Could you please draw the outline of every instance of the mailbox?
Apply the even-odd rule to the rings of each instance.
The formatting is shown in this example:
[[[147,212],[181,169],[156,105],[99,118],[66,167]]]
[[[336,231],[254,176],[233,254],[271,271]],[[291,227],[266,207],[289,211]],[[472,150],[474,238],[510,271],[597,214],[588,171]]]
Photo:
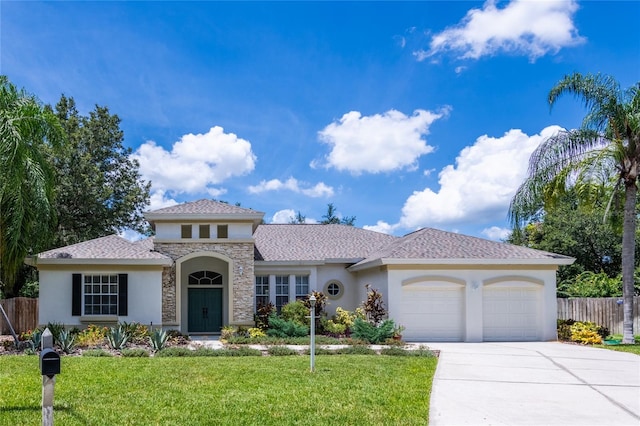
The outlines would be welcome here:
[[[40,356],[40,367],[42,375],[51,377],[57,374],[60,374],[60,356],[52,348],[46,348],[41,351]]]

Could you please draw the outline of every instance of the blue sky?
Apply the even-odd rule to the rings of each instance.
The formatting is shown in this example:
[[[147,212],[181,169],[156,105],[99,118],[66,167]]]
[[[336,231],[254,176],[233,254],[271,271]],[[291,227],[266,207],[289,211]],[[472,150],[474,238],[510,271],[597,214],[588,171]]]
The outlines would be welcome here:
[[[568,72],[612,74],[626,88],[640,81],[640,1],[530,1],[444,2],[0,2],[0,73],[46,102],[54,105],[62,94],[74,97],[81,113],[86,114],[98,103],[121,117],[126,144],[140,162],[144,178],[152,181],[152,209],[201,198],[216,198],[265,212],[265,222],[286,222],[299,210],[309,222],[321,220],[331,202],[342,216],[356,216],[356,226],[401,235],[421,227],[431,227],[494,239],[505,237],[508,203],[525,175],[528,158],[540,141],[561,129],[578,127],[585,111],[571,96],[561,100],[551,112],[545,98],[550,88]]]

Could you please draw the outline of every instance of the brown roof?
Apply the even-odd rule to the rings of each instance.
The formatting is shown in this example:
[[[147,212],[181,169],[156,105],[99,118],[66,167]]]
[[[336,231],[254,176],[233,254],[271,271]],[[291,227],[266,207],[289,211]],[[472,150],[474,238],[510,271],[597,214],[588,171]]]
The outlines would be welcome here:
[[[153,251],[153,239],[149,238],[141,241],[133,242],[116,235],[111,235],[47,251],[39,254],[37,259],[98,259],[103,260],[107,259],[138,260],[169,259],[168,257],[160,253]]]
[[[492,260],[570,260],[570,257],[520,246],[473,237],[456,233],[448,232],[431,228],[424,228],[417,231],[410,233],[375,252],[370,254],[362,263],[367,263],[379,259],[421,259],[444,260],[466,259],[471,260],[475,259]]]
[[[254,233],[256,248],[256,260],[273,261],[323,261],[327,259],[342,259],[354,261],[365,258],[371,253],[396,240],[397,237],[351,226],[334,224],[323,225],[319,224],[261,224]]]
[[[207,215],[214,214],[261,214],[258,211],[208,199],[202,199],[197,201],[189,202],[159,209],[148,212],[157,215],[165,214],[170,215],[179,215],[186,214],[190,215],[197,214]]]

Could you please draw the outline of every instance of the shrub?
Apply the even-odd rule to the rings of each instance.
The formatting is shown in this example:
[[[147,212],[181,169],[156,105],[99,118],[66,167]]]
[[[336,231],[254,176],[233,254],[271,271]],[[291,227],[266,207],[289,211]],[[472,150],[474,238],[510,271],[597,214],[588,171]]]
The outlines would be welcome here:
[[[254,317],[256,327],[264,330],[268,329],[269,325],[269,319],[271,315],[275,313],[276,309],[274,305],[270,302],[266,304],[258,304],[257,311]]]
[[[65,326],[61,323],[55,322],[49,322],[45,328],[45,329],[48,328],[52,335],[54,340],[54,342],[59,342],[60,335],[61,331],[65,330]]]
[[[323,292],[313,291],[302,300],[302,301],[307,310],[309,314],[311,307],[309,300],[310,296],[312,295],[316,298],[315,313],[317,317],[321,317],[324,313],[327,301],[327,297]]]
[[[119,350],[123,348],[126,344],[129,338],[129,336],[121,325],[117,327],[112,327],[108,329],[106,335],[107,341],[109,345],[112,349]]]
[[[202,346],[201,346],[192,351],[191,356],[198,357],[205,357],[220,356],[220,354],[218,354],[219,350],[214,350],[216,349],[209,348]]]
[[[309,324],[309,318],[307,318],[310,314],[309,310],[301,300],[296,300],[298,301],[291,302],[282,307],[280,316],[283,320],[296,322],[300,324]]]
[[[149,335],[149,329],[147,326],[137,322],[133,322],[129,323],[125,322],[121,322],[120,325],[128,336],[130,342],[138,344],[142,344],[146,342]]]
[[[267,331],[267,336],[282,337],[280,338],[289,337],[302,337],[308,335],[309,331],[306,326],[294,321],[288,321],[278,317],[273,314],[269,319],[269,327],[270,327]]]
[[[121,353],[123,357],[149,357],[149,353],[147,350],[140,348],[134,348],[130,349],[126,348],[121,350]]]
[[[372,344],[378,344],[392,337],[394,332],[394,322],[390,319],[385,320],[377,326],[361,319],[357,318],[354,322],[352,333],[352,336],[357,339],[361,339]]]
[[[110,357],[114,356],[111,353],[107,352],[102,349],[90,349],[82,352],[82,356],[93,357]]]
[[[571,341],[571,326],[576,322],[572,319],[565,320],[561,319],[557,319],[557,328],[558,340],[565,341]]]
[[[385,348],[381,349],[380,353],[381,355],[396,356],[407,356],[409,351],[399,347],[388,347],[390,348]]]
[[[354,346],[348,346],[343,348],[339,348],[335,350],[336,354],[361,355],[375,355],[376,351],[366,346],[360,345]]]
[[[324,331],[326,333],[333,336],[340,336],[345,335],[347,328],[348,327],[344,324],[337,323],[332,320],[321,319],[321,324]]]
[[[258,349],[254,349],[244,346],[240,347],[231,349],[222,349],[215,351],[220,356],[262,356],[262,352]]]
[[[559,297],[615,297],[622,296],[622,281],[621,276],[613,278],[609,277],[605,272],[596,273],[592,271],[584,271],[576,276],[559,283],[557,292]]]
[[[262,338],[266,336],[266,333],[261,329],[256,327],[254,328],[249,328],[248,330],[248,334],[250,339],[258,339]]]
[[[157,329],[152,331],[148,338],[154,352],[157,352],[163,349],[165,346],[169,337],[167,332],[161,329]]]
[[[67,354],[71,353],[75,348],[76,344],[75,343],[75,336],[69,331],[62,329],[59,333],[58,343],[62,351]]]
[[[602,337],[599,333],[600,329],[601,328],[594,323],[590,322],[577,322],[570,326],[571,332],[571,340],[578,343],[587,344],[598,344],[602,343]]]
[[[268,348],[268,354],[272,356],[284,356],[297,355],[298,351],[295,350],[285,346],[273,346]]]
[[[43,332],[38,329],[34,329],[30,334],[30,336],[28,340],[28,343],[30,347],[34,352],[39,350],[41,345],[41,341],[42,333]]]
[[[99,327],[91,323],[85,330],[80,331],[76,337],[76,341],[78,346],[83,347],[89,347],[101,345],[105,339],[107,328],[105,327]]]
[[[382,294],[376,289],[372,289],[370,285],[366,283],[367,295],[367,299],[363,302],[362,307],[365,313],[367,318],[372,324],[377,326],[387,315],[387,311],[384,305]]]
[[[169,347],[158,351],[154,356],[163,357],[187,357],[192,356],[192,351],[190,349],[182,347]]]
[[[221,332],[220,339],[223,340],[228,340],[228,339],[233,337],[236,333],[236,327],[227,325],[222,327]]]

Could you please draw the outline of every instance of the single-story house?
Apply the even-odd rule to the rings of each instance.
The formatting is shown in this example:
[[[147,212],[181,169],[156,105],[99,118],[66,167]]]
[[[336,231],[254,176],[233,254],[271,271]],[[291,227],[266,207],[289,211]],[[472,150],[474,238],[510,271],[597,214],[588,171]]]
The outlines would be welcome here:
[[[298,224],[263,224],[263,212],[209,200],[200,200],[148,212],[144,215],[155,231],[155,237],[133,242],[115,235],[96,239],[41,253],[30,261],[39,269],[40,283],[39,323],[56,322],[79,327],[93,323],[139,322],[191,334],[216,333],[225,325],[252,325],[257,304],[268,302],[280,307],[315,290],[327,294],[329,315],[338,307],[353,311],[366,297],[365,285],[369,284],[383,294],[390,318],[404,327],[404,340],[421,341],[449,341],[556,340],[556,271],[559,265],[571,264],[574,259],[560,255],[429,228],[424,228],[400,237],[344,225]]]

